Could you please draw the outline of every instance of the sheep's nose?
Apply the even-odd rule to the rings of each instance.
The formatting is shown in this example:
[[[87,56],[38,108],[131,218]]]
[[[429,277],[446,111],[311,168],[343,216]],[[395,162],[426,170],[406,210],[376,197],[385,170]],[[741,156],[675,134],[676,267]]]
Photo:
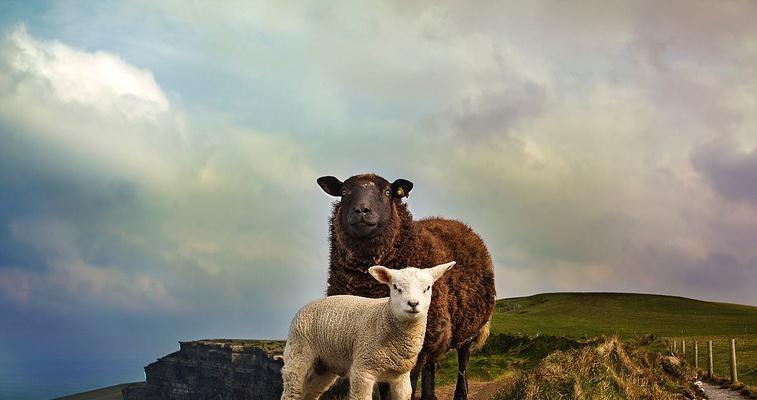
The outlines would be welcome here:
[[[410,307],[414,308],[420,303],[417,301],[408,301],[407,303]]]
[[[355,213],[359,213],[357,214],[364,213],[370,213],[371,211],[371,209],[365,205],[361,205],[359,206],[358,206],[353,209]]]

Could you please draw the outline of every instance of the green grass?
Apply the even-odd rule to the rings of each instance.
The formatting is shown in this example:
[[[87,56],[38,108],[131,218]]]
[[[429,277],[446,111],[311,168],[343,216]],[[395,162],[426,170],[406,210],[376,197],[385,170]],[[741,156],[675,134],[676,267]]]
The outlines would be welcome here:
[[[591,337],[616,334],[623,338],[633,337],[650,333],[660,336],[749,335],[757,335],[757,307],[695,300],[680,297],[656,295],[607,293],[554,293],[498,300],[490,329],[495,333],[545,334],[558,336]]]
[[[597,337],[616,335],[625,339],[636,338],[650,333],[661,339],[651,345],[650,350],[664,352],[665,348],[664,339],[687,337],[687,341],[700,340],[710,337],[714,340],[715,374],[728,376],[726,337],[736,337],[740,380],[751,385],[757,384],[757,307],[695,300],[680,297],[657,295],[610,293],[552,293],[498,300],[491,324],[492,339],[500,336],[542,338],[541,344],[519,347],[488,343],[482,352],[472,356],[468,374],[472,379],[489,380],[502,375],[529,370],[546,355],[534,350],[532,346],[544,346],[544,341],[557,340],[551,337],[563,337],[581,343]],[[437,382],[442,385],[456,380],[456,355],[453,350],[441,361]],[[704,343],[700,349],[700,368],[706,369],[706,353]],[[565,350],[564,343],[554,343],[553,350]],[[691,357],[693,347],[688,352]]]
[[[536,336],[501,334],[492,334],[483,348],[472,355],[468,370],[468,376],[473,379],[486,381],[495,379],[504,375],[533,368],[539,360],[558,350],[563,351],[580,348],[592,344],[593,341],[544,335]],[[441,360],[439,369],[437,373],[437,383],[442,385],[456,382],[457,364],[456,352],[452,351]]]
[[[262,349],[270,355],[282,355],[286,341],[284,340],[269,340],[247,339],[202,339],[195,342],[201,342],[213,345],[221,345],[238,346],[246,349],[254,347]]]

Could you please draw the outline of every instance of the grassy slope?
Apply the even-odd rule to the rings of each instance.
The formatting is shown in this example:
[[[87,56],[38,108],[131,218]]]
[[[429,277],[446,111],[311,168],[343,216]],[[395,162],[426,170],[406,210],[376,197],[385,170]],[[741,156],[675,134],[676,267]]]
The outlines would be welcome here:
[[[541,360],[535,368],[512,379],[504,380],[503,390],[493,396],[494,400],[584,399],[647,399],[670,400],[684,398],[693,398],[691,381],[694,377],[693,370],[649,352],[647,346],[655,340],[652,335],[636,340],[622,340],[616,336],[612,336],[597,340],[590,344],[579,348],[553,352]]]
[[[686,338],[689,343],[688,360],[693,363],[691,340],[714,339],[715,373],[726,376],[728,363],[725,342],[727,337],[735,337],[737,341],[740,380],[753,385],[757,383],[757,307],[702,301],[672,296],[610,293],[553,293],[499,300],[492,321],[491,330],[493,335],[500,334],[546,335],[585,338],[614,335],[630,338],[651,333],[663,338]],[[504,351],[472,356],[470,374],[472,378],[484,379],[533,366],[535,361],[543,357],[531,346],[509,347]],[[442,361],[439,377],[439,384],[455,382],[456,355],[452,352]],[[706,345],[700,343],[700,368],[706,368]],[[663,351],[663,344],[659,342],[656,350]]]
[[[634,294],[602,293],[555,293],[499,300],[492,321],[492,333],[503,333],[546,334],[558,336],[591,337],[602,335],[619,334],[622,338],[652,333],[658,336],[749,335],[757,335],[757,307],[702,301],[670,296]]]

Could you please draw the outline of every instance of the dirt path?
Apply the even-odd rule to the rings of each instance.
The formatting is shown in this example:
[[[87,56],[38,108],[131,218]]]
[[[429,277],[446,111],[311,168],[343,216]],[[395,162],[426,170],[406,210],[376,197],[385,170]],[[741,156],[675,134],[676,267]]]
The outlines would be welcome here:
[[[499,391],[507,385],[507,380],[497,380],[495,381],[481,382],[469,381],[468,390],[468,400],[489,400]],[[451,384],[436,388],[436,393],[438,400],[452,400],[454,396],[455,384]]]
[[[469,400],[491,400],[492,396],[507,386],[508,380],[498,380],[487,382],[477,382],[473,381],[469,382]],[[707,382],[702,382],[702,387],[709,400],[741,400],[748,399],[737,392],[726,389],[722,389],[718,386]],[[451,384],[436,388],[436,393],[439,400],[452,400],[454,395],[455,385]]]
[[[722,389],[718,386],[707,382],[702,382],[701,388],[702,388],[707,396],[711,400],[739,400],[746,399],[748,398],[743,396],[737,392],[726,389]]]

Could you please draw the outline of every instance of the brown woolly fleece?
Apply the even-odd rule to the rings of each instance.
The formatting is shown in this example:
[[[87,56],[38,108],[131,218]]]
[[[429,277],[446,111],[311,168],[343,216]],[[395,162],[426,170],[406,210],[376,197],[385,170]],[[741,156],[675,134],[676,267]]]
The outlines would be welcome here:
[[[339,216],[341,202],[335,202],[330,222],[330,264],[327,295],[348,294],[374,298],[389,296],[388,287],[378,282],[367,273],[368,268],[374,265],[382,265],[395,270],[407,267],[426,268],[451,261],[458,263],[446,275],[434,284],[424,343],[419,360],[433,363],[450,349],[485,341],[488,331],[488,322],[495,306],[495,291],[493,265],[488,251],[483,241],[472,229],[462,222],[440,218],[431,218],[414,221],[406,205],[399,199],[393,199],[390,221],[381,234],[369,240],[353,240],[343,232]],[[374,174],[365,174],[360,179],[384,180]]]

